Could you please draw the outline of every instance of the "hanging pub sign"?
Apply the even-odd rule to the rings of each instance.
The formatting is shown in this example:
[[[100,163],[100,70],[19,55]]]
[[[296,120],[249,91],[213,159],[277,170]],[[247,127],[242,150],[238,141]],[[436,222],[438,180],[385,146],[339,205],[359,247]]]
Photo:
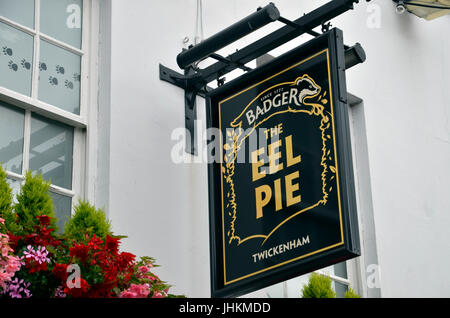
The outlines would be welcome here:
[[[252,71],[212,91],[207,97],[207,113],[208,127],[220,129],[222,144],[216,150],[221,160],[209,164],[210,236],[211,246],[211,285],[213,297],[236,296],[360,255],[351,154],[351,148],[346,97],[344,44],[341,30],[333,29],[328,32]]]

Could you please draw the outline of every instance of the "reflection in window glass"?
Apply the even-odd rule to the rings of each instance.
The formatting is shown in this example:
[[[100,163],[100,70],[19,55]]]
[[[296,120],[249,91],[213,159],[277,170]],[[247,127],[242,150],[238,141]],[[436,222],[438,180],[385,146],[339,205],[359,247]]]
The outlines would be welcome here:
[[[59,233],[62,233],[64,230],[64,224],[70,219],[71,213],[72,202],[72,198],[52,192],[50,192],[50,197],[51,195],[54,207],[54,209],[55,215],[58,220],[57,225]]]
[[[31,96],[33,59],[33,37],[30,35],[10,26],[0,22],[0,86],[13,90],[24,95]]]
[[[45,41],[41,41],[40,52],[40,56],[39,91],[38,89],[39,100],[73,113],[80,114],[80,83],[81,57],[66,50],[51,44]]]
[[[43,175],[45,180],[51,180],[52,184],[68,189],[72,188],[73,145],[74,128],[49,119],[33,114],[31,121],[30,156],[29,166],[30,170],[35,171]]]
[[[25,116],[24,111],[17,108],[14,108],[0,101],[0,163],[3,167],[5,169],[18,174],[22,174],[23,147],[24,139],[24,122]]]
[[[16,0],[12,1],[4,0],[0,0],[0,15],[13,21],[17,23],[25,26],[30,28],[34,28],[34,10],[35,6],[34,4],[35,0]]]
[[[77,48],[81,49],[82,31],[82,0],[41,0],[40,3],[40,31],[54,38]]]
[[[19,194],[21,187],[21,182],[19,181],[8,178],[6,179],[12,191],[13,199],[13,203],[17,204],[15,203],[19,202],[17,200],[17,195]]]

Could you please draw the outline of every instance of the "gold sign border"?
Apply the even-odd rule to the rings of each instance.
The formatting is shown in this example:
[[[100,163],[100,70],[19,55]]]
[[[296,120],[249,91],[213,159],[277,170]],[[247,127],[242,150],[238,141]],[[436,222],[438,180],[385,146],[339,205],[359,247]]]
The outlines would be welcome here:
[[[339,214],[341,235],[341,242],[320,249],[283,262],[237,278],[227,282],[226,275],[225,235],[224,218],[225,211],[224,207],[223,184],[223,172],[225,169],[223,166],[223,162],[220,163],[222,210],[222,237],[223,245],[222,249],[223,253],[224,279],[224,286],[258,274],[266,271],[307,257],[333,248],[344,244],[343,228],[340,197],[339,180],[337,161],[336,143],[335,132],[334,114],[330,67],[329,54],[329,49],[327,48],[283,70],[249,87],[223,100],[218,103],[219,111],[219,130],[222,131],[221,112],[221,107],[223,103],[257,86],[283,73],[308,61],[322,54],[326,53],[330,100],[332,125],[333,136],[334,156],[336,180],[338,195]],[[221,146],[221,158],[223,158],[223,150]],[[294,216],[299,215],[301,211],[294,214]],[[312,208],[307,208],[305,210],[309,210]],[[288,219],[292,218],[291,215]],[[314,208],[317,204],[313,206]]]

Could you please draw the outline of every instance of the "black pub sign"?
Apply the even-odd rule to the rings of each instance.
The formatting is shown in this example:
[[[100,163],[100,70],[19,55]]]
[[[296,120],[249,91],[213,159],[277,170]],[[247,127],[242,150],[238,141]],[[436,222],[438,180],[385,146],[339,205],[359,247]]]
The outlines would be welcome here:
[[[207,98],[207,116],[208,128],[219,128],[221,139],[218,156],[221,160],[208,164],[209,185],[211,272],[212,297],[236,296],[358,256],[359,244],[348,115],[347,94],[345,80],[345,59],[342,32],[336,28],[212,91]]]

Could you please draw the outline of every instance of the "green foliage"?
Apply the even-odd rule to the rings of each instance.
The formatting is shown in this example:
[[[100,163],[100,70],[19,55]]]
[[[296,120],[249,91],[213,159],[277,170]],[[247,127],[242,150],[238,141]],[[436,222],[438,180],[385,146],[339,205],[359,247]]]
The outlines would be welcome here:
[[[302,298],[335,298],[336,294],[332,288],[331,283],[331,279],[327,276],[322,274],[312,273],[310,277],[307,285],[305,285],[302,291]]]
[[[361,296],[356,293],[353,289],[349,287],[348,291],[345,292],[344,298],[361,298]]]
[[[310,277],[307,285],[303,287],[302,294],[302,298],[336,298],[336,294],[332,287],[332,283],[331,278],[327,276],[322,274],[312,273]],[[345,293],[343,298],[361,298],[350,286]]]
[[[24,262],[25,266],[17,266],[13,273],[15,278],[19,281],[20,289],[9,284],[5,286],[5,294],[0,297],[26,297],[31,295],[36,298],[71,297],[119,297],[138,298],[143,297],[168,298],[183,297],[166,293],[170,287],[150,270],[157,266],[151,257],[141,257],[141,261],[136,261],[136,256],[130,253],[119,251],[120,238],[125,236],[112,236],[110,223],[103,210],[97,209],[86,201],[79,201],[75,209],[75,213],[68,223],[66,221],[64,234],[56,233],[56,218],[54,214],[52,200],[49,191],[50,183],[44,181],[41,175],[33,176],[31,172],[26,173],[25,181],[17,198],[17,204],[13,205],[12,192],[7,182],[7,175],[0,165],[0,217],[5,220],[6,227],[0,222],[0,233],[6,233],[8,229],[13,234],[14,254]],[[68,286],[68,264],[79,264],[81,272],[81,287],[75,288]]]
[[[17,203],[14,208],[17,215],[17,220],[22,233],[12,233],[15,234],[31,234],[39,224],[37,216],[46,215],[52,218],[49,227],[57,230],[53,204],[51,197],[49,193],[50,182],[44,181],[42,175],[33,175],[31,171],[28,171],[25,178],[25,182],[21,189],[20,193],[17,196]]]
[[[19,228],[16,221],[16,217],[13,211],[12,196],[12,191],[7,181],[7,175],[0,164],[0,218],[3,218],[5,221],[5,226],[4,224],[5,229],[2,229],[4,232],[17,232]],[[2,226],[0,225],[0,230]]]
[[[3,216],[4,214],[12,211],[12,192],[7,181],[7,176],[1,165],[0,166],[0,217],[4,218]]]
[[[94,233],[97,237],[104,239],[106,236],[111,234],[111,225],[109,220],[107,220],[104,210],[96,209],[95,206],[90,205],[88,201],[84,201],[80,200],[74,209],[75,213],[68,222],[66,222],[64,230],[64,236],[70,239],[81,241],[85,240],[86,234],[90,237],[92,237]]]

